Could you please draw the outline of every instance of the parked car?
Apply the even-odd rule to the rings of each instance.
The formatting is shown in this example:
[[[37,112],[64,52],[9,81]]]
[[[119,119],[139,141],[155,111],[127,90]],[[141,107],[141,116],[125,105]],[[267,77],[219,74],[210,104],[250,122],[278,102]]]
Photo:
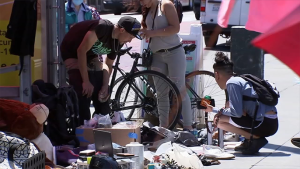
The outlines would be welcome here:
[[[220,6],[222,0],[194,0],[194,11],[196,19],[200,19],[200,21],[202,25],[203,35],[205,39],[205,43],[207,46],[208,41],[210,38],[210,36],[217,25],[217,21],[218,13]],[[231,27],[234,26],[244,26],[246,23],[248,19],[250,0],[237,0],[231,14],[229,22],[227,28],[223,28],[221,33],[220,34],[224,36],[222,37],[230,38],[231,34]],[[217,38],[213,46],[215,46],[217,42]]]
[[[112,10],[115,15],[120,15],[121,13],[134,12],[141,12],[141,9],[140,0],[103,0],[103,5],[105,9],[108,9]]]
[[[141,9],[140,0],[103,0],[103,5],[105,9],[112,10],[115,15],[119,15],[122,13],[134,12],[138,12],[141,13]],[[180,0],[180,3],[181,1],[183,7],[187,7],[190,9],[194,8],[193,7],[193,0]]]

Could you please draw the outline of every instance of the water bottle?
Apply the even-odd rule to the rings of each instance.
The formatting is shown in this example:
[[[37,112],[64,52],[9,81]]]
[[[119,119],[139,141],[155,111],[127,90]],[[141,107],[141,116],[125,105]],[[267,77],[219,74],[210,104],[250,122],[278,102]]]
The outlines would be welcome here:
[[[126,145],[127,151],[128,153],[133,154],[139,157],[136,157],[132,159],[135,162],[132,165],[132,169],[143,169],[144,167],[144,146],[141,144],[137,142],[131,142],[131,143]]]
[[[198,130],[195,128],[194,128],[191,133],[197,138],[198,138]]]

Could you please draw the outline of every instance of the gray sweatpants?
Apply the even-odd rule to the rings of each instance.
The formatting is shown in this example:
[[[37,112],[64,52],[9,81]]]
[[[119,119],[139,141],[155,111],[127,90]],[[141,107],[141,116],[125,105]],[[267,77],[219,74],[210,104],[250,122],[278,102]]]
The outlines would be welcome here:
[[[154,53],[153,58],[151,69],[162,73],[166,75],[175,83],[181,94],[182,100],[182,106],[183,126],[192,126],[192,115],[191,104],[190,99],[186,91],[185,83],[186,61],[184,50],[182,47],[173,50],[168,52],[164,52]],[[170,90],[167,90],[167,85],[155,78],[153,78],[155,85],[160,87],[156,89],[158,96],[167,96],[165,97],[160,97],[158,101],[158,109],[160,126],[165,128],[168,124],[169,120],[169,112],[170,104],[168,95]]]

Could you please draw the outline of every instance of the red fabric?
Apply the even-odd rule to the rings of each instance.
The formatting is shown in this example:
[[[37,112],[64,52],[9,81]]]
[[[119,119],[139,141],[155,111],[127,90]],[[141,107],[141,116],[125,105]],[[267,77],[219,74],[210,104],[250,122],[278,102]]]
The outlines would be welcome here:
[[[233,10],[236,0],[222,0],[218,14],[218,25],[222,27],[222,28],[226,28],[228,25],[228,24],[232,10]]]
[[[268,31],[273,25],[277,23],[284,18],[299,5],[300,5],[300,0],[251,0],[250,3],[248,20],[245,26],[247,30],[255,31],[257,32],[264,33]]]
[[[263,49],[272,54],[292,69],[296,73],[300,76],[300,41],[299,43],[300,35],[300,4],[298,7],[284,18],[275,24],[268,30],[263,34],[258,37],[252,41],[253,45],[259,48]]]
[[[0,99],[0,131],[12,132],[30,140],[37,138],[39,135],[43,130],[43,125],[39,124],[36,119],[34,115],[29,111],[30,109],[30,105],[19,101],[12,100]]]
[[[248,20],[245,27],[248,30],[264,33],[273,25],[279,21],[292,11],[299,5],[300,5],[300,0],[251,0],[249,8],[249,11]],[[222,0],[218,14],[218,23],[221,27],[226,28],[228,25],[231,13],[235,5],[236,0]],[[244,1],[241,3],[245,3]]]

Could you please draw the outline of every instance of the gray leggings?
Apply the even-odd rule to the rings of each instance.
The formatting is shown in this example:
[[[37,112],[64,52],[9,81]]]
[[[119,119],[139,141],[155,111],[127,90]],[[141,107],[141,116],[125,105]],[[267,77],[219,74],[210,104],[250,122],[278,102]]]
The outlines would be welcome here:
[[[168,52],[154,53],[153,56],[153,60],[151,68],[152,70],[160,72],[166,75],[175,83],[181,94],[182,100],[182,106],[183,126],[192,126],[192,115],[191,104],[190,99],[186,91],[185,83],[186,61],[184,50],[182,47],[173,50]],[[158,103],[158,107],[159,117],[160,126],[165,127],[168,125],[169,109],[170,105],[169,104],[169,97],[161,97]],[[156,86],[161,86],[157,90],[157,95],[168,95],[167,85],[158,80],[154,78],[154,82]],[[161,87],[163,84],[166,87]],[[167,106],[167,111],[166,109]]]

